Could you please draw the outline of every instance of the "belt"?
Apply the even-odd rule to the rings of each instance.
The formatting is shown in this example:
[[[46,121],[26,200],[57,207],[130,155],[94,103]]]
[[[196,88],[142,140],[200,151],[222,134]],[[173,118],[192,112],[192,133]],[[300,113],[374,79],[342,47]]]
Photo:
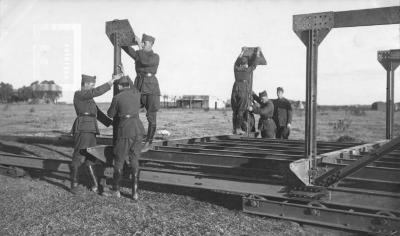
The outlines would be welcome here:
[[[154,75],[155,74],[149,73],[141,73],[139,74],[143,76],[150,77]]]
[[[124,119],[134,118],[138,118],[138,115],[137,114],[133,115],[128,115],[130,114],[126,115],[123,115],[119,116],[119,118]]]
[[[96,115],[97,114],[93,114],[86,112],[78,114],[78,116],[88,116],[95,117]]]
[[[248,82],[248,80],[235,80],[235,82]]]

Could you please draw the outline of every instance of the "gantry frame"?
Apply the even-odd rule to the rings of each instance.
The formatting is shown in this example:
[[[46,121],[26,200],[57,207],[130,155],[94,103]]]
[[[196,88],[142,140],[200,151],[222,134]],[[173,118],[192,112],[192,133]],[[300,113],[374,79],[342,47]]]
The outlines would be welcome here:
[[[293,15],[293,30],[305,45],[307,49],[306,66],[306,105],[305,110],[306,114],[305,125],[305,156],[309,161],[309,165],[310,169],[309,174],[310,182],[316,177],[317,157],[316,135],[317,125],[316,121],[317,111],[317,81],[318,48],[320,44],[332,28],[337,28],[397,24],[400,24],[400,6],[390,7],[347,11],[333,12],[334,11],[317,13]]]

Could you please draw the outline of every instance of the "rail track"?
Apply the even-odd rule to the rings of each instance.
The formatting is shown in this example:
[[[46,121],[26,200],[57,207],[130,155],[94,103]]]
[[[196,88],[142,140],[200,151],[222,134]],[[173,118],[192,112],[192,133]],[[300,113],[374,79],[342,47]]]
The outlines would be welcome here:
[[[289,169],[289,164],[304,157],[302,148],[304,141],[297,140],[277,141],[225,135],[220,136],[157,142],[152,150],[142,156],[140,160],[141,172],[140,181],[145,182],[224,191],[242,195],[243,199],[242,207],[244,212],[300,222],[348,231],[386,235],[400,235],[400,146],[382,157],[330,187],[306,186],[302,185]],[[23,171],[36,170],[65,174],[69,173],[69,160],[15,154],[0,152],[0,162],[3,172],[17,175]],[[329,161],[320,161],[319,166],[327,170],[347,166],[368,153],[366,144],[350,143],[318,142],[318,148],[323,156],[330,157]],[[72,146],[71,137],[65,135],[59,137],[47,138],[7,136],[0,137],[0,140],[11,140],[28,143],[36,142],[61,146]],[[105,181],[112,176],[112,164],[108,160],[96,166],[96,173]],[[99,141],[103,145],[91,151],[108,153],[112,150],[110,137],[100,137]],[[342,154],[334,164],[330,153]]]

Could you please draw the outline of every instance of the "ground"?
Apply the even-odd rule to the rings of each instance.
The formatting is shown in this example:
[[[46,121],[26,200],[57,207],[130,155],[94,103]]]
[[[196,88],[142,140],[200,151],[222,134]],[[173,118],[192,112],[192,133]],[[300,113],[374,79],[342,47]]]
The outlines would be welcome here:
[[[15,178],[0,176],[0,235],[169,235],[326,235],[327,231],[305,228],[297,223],[250,215],[240,212],[240,197],[224,193],[167,186],[145,184],[140,187],[140,202],[136,203],[125,197],[118,199],[106,198],[87,191],[82,186],[82,195],[75,196],[68,192],[69,182],[62,178],[48,177],[38,177],[34,175],[29,178]],[[0,134],[52,136],[69,131],[75,116],[72,105],[0,105]],[[377,111],[364,111],[354,110],[318,111],[318,139],[333,141],[345,136],[347,140],[372,141],[385,138],[385,113]],[[161,110],[158,117],[158,130],[166,129],[172,134],[168,139],[195,137],[231,133],[231,110]],[[44,156],[55,158],[69,158],[73,149],[66,147],[55,147],[43,145],[30,145],[0,140],[0,151],[10,150],[14,153]],[[304,139],[304,111],[295,111],[291,138]],[[111,128],[100,126],[102,134],[111,134]],[[400,135],[400,124],[395,124],[395,136]],[[395,121],[400,121],[400,113],[396,112]],[[108,104],[101,104],[101,109],[105,111]],[[141,113],[141,118],[145,122],[145,114]],[[129,194],[128,189],[123,189],[124,193]]]

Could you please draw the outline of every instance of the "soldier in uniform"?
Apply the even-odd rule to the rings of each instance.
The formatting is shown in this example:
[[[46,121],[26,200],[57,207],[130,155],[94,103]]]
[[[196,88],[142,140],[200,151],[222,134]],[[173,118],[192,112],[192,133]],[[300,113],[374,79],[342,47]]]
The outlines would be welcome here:
[[[259,47],[254,55],[250,58],[243,56],[245,51],[245,47],[243,47],[241,52],[236,61],[234,65],[234,70],[235,82],[233,86],[231,97],[231,104],[233,112],[232,120],[233,122],[233,134],[243,134],[243,131],[245,131],[243,124],[245,120],[244,117],[246,114],[246,110],[249,105],[249,94],[251,93],[251,89],[253,80],[253,72],[258,64],[258,60],[257,60],[260,56],[261,51]]]
[[[85,148],[96,146],[96,136],[99,132],[97,121],[98,120],[108,126],[111,124],[110,119],[103,113],[99,110],[93,98],[101,95],[110,90],[115,80],[120,78],[120,75],[113,76],[111,80],[95,88],[96,76],[82,75],[81,90],[75,92],[73,100],[74,106],[77,116],[74,122],[71,132],[74,138],[74,150],[72,160],[70,167],[71,179],[71,193],[77,193],[78,179],[78,168],[85,162],[92,184],[92,191],[97,192],[98,188],[97,180],[92,167],[93,163],[85,158],[84,153]]]
[[[160,105],[160,92],[158,80],[155,75],[157,71],[159,63],[159,55],[153,52],[152,48],[155,40],[155,38],[149,35],[143,34],[141,42],[138,37],[134,37],[139,46],[139,51],[129,46],[123,46],[121,47],[129,56],[135,60],[135,68],[137,75],[134,82],[134,86],[141,94],[141,106],[146,108],[146,115],[148,122],[148,128],[144,148],[143,146],[142,152],[146,152],[150,149],[156,130],[156,118]]]
[[[264,91],[260,93],[259,92],[259,96],[256,100],[260,102],[259,106],[258,104],[257,104],[253,106],[249,106],[248,110],[260,115],[260,118],[258,124],[258,128],[261,133],[261,137],[264,138],[275,138],[275,133],[276,127],[274,122],[272,118],[274,111],[274,107],[273,102],[268,99],[267,93],[268,92]]]
[[[285,98],[283,96],[284,91],[282,87],[278,87],[277,90],[277,94],[278,98],[273,101],[275,109],[273,119],[274,120],[277,127],[276,136],[277,139],[288,139],[290,132],[291,125],[292,119],[292,107],[290,102]]]
[[[114,161],[114,184],[113,188],[115,196],[120,197],[120,182],[122,178],[122,171],[125,161],[129,160],[132,168],[132,199],[137,200],[138,196],[137,190],[139,178],[139,159],[142,146],[142,140],[144,133],[144,128],[142,123],[139,118],[140,106],[141,108],[140,99],[141,96],[136,87],[130,87],[131,81],[126,75],[118,81],[118,87],[121,92],[114,97],[107,113],[111,117],[119,117],[118,129],[116,143],[114,149],[114,153],[116,157]]]

